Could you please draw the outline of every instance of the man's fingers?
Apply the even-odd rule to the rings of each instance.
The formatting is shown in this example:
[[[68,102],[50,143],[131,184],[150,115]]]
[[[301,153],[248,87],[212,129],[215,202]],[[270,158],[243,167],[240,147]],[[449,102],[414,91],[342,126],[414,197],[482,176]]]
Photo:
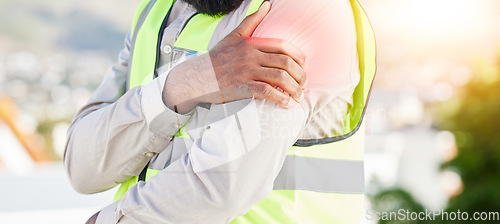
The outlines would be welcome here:
[[[300,66],[304,66],[306,58],[305,54],[298,48],[286,40],[274,38],[265,38],[251,37],[246,39],[246,43],[254,45],[258,48],[257,49],[263,52],[268,53],[284,54],[289,56],[297,62]]]
[[[267,1],[265,1],[262,5],[259,10],[245,18],[239,26],[235,29],[228,35],[237,35],[243,37],[250,37],[256,28],[265,17],[269,11],[271,6],[271,4]]]
[[[272,38],[261,38],[251,37],[254,31],[268,14],[271,6],[269,2],[264,2],[258,11],[244,19],[241,24],[217,45],[211,52],[214,55],[230,55],[222,60],[226,66],[218,65],[214,65],[214,69],[217,74],[233,73],[233,71],[240,71],[239,74],[247,77],[241,78],[237,78],[231,75],[225,76],[221,76],[222,81],[219,80],[219,85],[223,82],[223,88],[238,88],[242,86],[246,87],[254,97],[267,100],[275,103],[285,108],[289,107],[291,98],[299,102],[303,99],[302,88],[306,81],[306,76],[303,68],[306,60],[305,55],[301,50],[284,40]],[[238,92],[234,93],[229,91],[224,91],[224,101],[230,100],[241,97]],[[247,71],[255,71],[251,73],[241,72],[242,68]]]
[[[287,94],[279,90],[264,82],[262,82],[256,81],[249,85],[248,86],[248,87],[253,94],[255,98],[260,99],[264,99],[270,101],[279,105],[284,108],[289,108],[289,106],[290,96]]]
[[[264,67],[260,73],[255,77],[257,81],[261,81],[269,84],[272,86],[276,86],[285,91],[288,95],[292,96],[295,101],[300,102],[302,94],[302,89],[300,85],[295,81],[287,71],[281,69],[273,68],[268,68]]]
[[[306,79],[306,75],[304,69],[295,61],[290,57],[286,55],[281,54],[267,53],[262,53],[262,57],[259,57],[260,61],[260,65],[264,67],[281,69],[287,72],[300,86],[304,86]]]

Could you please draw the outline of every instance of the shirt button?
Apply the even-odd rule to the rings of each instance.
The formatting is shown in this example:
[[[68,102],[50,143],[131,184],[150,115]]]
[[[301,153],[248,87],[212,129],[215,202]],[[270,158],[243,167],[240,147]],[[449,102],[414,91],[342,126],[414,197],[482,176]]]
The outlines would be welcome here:
[[[212,128],[209,126],[205,126],[205,130],[208,130]]]
[[[172,51],[172,47],[169,45],[165,45],[163,48],[163,52],[166,54],[170,54]]]
[[[146,155],[144,156],[150,157],[154,156],[154,153],[152,152],[148,152],[144,154]]]

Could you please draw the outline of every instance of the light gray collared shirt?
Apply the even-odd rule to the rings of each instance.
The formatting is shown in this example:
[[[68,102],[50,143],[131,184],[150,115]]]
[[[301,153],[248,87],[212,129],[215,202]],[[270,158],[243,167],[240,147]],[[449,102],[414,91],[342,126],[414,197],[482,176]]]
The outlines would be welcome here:
[[[273,8],[253,36],[284,38],[303,50],[307,57],[306,70],[308,77],[308,83],[304,91],[305,99],[300,103],[293,102],[292,108],[285,109],[264,100],[248,99],[208,107],[197,107],[190,113],[183,115],[170,110],[162,103],[162,93],[168,70],[162,70],[158,78],[147,84],[125,91],[130,45],[130,35],[126,38],[125,47],[120,53],[119,62],[110,68],[103,80],[88,102],[76,115],[68,131],[68,140],[65,156],[65,166],[71,183],[76,190],[82,193],[94,193],[107,190],[139,174],[150,160],[149,168],[161,170],[159,174],[130,188],[123,198],[101,210],[96,223],[227,223],[246,212],[255,204],[271,193],[274,180],[280,170],[288,150],[297,139],[320,138],[343,131],[343,122],[347,109],[352,102],[352,93],[359,80],[358,62],[356,51],[356,37],[351,9],[348,0],[316,0],[312,1],[290,0],[271,0]],[[181,1],[175,1],[161,45],[172,45],[179,26],[194,10]],[[186,131],[190,138],[173,138],[174,134],[189,120]],[[227,28],[215,31],[219,42],[227,33]],[[161,65],[167,63],[168,52],[161,52]],[[233,30],[239,23],[227,23]],[[238,10],[248,5],[250,0],[246,0]],[[330,42],[319,42],[326,38]]]

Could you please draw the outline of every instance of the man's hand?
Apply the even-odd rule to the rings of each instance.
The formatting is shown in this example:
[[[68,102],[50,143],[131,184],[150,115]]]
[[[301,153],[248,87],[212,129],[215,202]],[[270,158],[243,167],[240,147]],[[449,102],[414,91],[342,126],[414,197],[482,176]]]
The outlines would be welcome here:
[[[302,98],[302,87],[306,81],[305,71],[302,67],[305,62],[305,56],[302,51],[285,40],[269,38],[255,38],[251,36],[254,31],[270,10],[270,2],[265,2],[258,11],[246,18],[236,29],[223,39],[209,52],[209,56],[194,58],[182,63],[172,70],[167,79],[163,94],[163,101],[171,109],[176,108],[178,112],[184,113],[190,111],[199,102],[222,103],[254,97],[271,101],[285,108],[289,108],[290,95],[295,101],[300,102]]]
[[[265,99],[286,107],[288,103],[289,98],[288,94],[298,102],[301,100],[302,92],[301,86],[304,85],[306,78],[305,73],[301,66],[305,61],[305,55],[297,48],[285,40],[266,38],[254,38],[250,37],[256,28],[265,17],[270,9],[270,2],[265,2],[259,11],[247,17],[240,25],[209,52],[213,67],[221,89],[242,88],[247,88],[256,98]],[[288,93],[287,95],[272,86],[278,87]]]

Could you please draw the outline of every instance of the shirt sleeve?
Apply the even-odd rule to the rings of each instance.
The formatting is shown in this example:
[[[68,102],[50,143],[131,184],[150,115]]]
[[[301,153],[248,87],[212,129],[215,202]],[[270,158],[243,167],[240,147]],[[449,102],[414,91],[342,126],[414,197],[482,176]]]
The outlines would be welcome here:
[[[294,142],[305,124],[306,116],[302,106],[295,104],[293,108],[286,110],[272,103],[259,100],[242,100],[220,105],[213,105],[207,115],[196,112],[187,127],[187,132],[193,140],[193,144],[178,144],[173,147],[188,147],[187,152],[147,182],[140,182],[128,190],[122,199],[103,209],[99,215],[97,223],[215,223],[226,223],[248,211],[253,204],[257,203],[271,193],[273,182],[279,171],[289,148]]]
[[[272,103],[261,100],[243,100],[220,105],[212,105],[207,115],[197,109],[188,126],[188,132],[193,144],[177,145],[173,147],[184,147],[187,152],[145,183],[141,182],[130,188],[123,198],[101,210],[96,223],[228,223],[236,217],[244,214],[253,206],[272,192],[273,182],[280,170],[288,151],[321,104],[352,90],[357,83],[355,63],[357,59],[356,54],[354,27],[351,8],[347,0],[316,0],[312,1],[292,0],[277,0],[273,2],[271,11],[255,32],[253,36],[283,38],[302,49],[307,55],[306,72],[309,79],[304,91],[305,97],[300,104],[293,102],[292,108],[284,109]]]
[[[73,120],[67,133],[67,142],[64,159],[64,164],[71,183],[75,190],[81,193],[91,193],[100,192],[111,188],[133,176],[138,175],[142,169],[153,155],[162,151],[178,130],[186,123],[190,116],[178,114],[163,105],[162,96],[163,87],[166,77],[165,73],[146,85],[133,88],[125,93],[125,82],[127,78],[127,71],[130,47],[130,35],[128,35],[125,42],[125,48],[119,53],[119,62],[109,69],[100,85],[93,94],[85,106],[78,112]]]

